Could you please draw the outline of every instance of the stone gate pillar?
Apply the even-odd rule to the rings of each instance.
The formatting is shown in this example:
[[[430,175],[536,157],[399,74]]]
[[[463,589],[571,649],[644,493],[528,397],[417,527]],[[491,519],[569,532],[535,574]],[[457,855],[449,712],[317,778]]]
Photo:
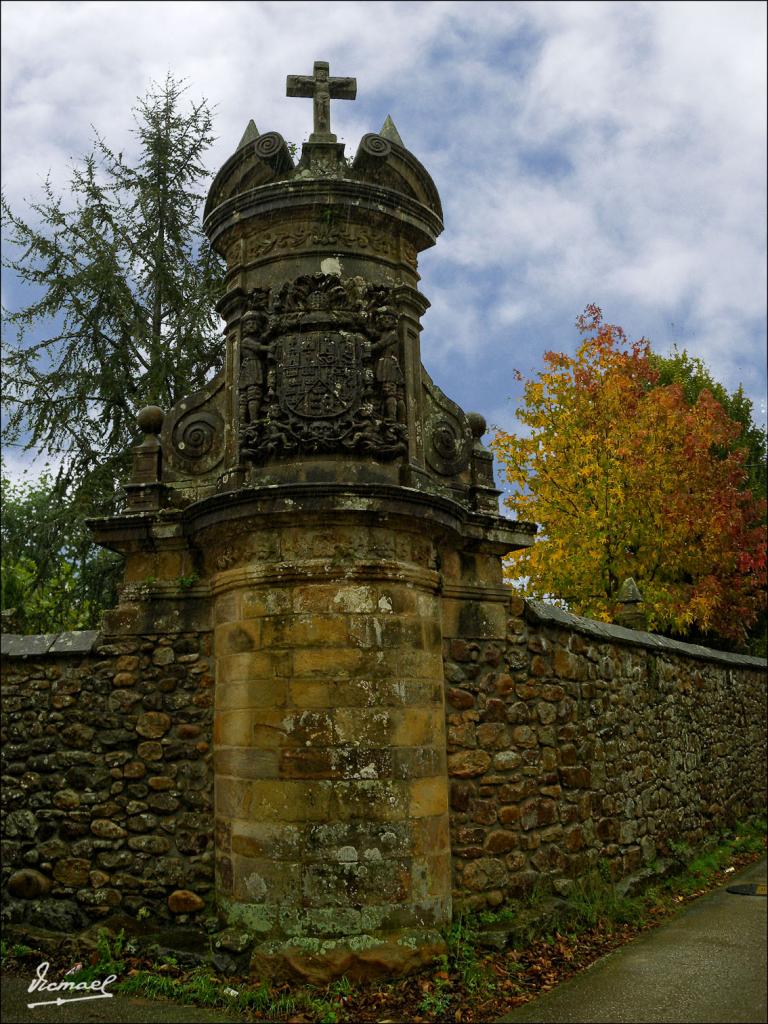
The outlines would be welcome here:
[[[214,181],[206,208],[204,230],[227,263],[226,291],[218,306],[226,322],[224,369],[207,387],[167,411],[142,414],[148,437],[137,451],[126,516],[97,524],[97,538],[136,561],[151,546],[165,554],[153,562],[189,574],[213,621],[216,670],[214,735],[217,907],[223,921],[245,930],[252,944],[254,970],[274,974],[290,971],[317,981],[344,972],[350,977],[409,970],[433,958],[452,915],[442,660],[443,625],[466,607],[486,608],[490,585],[476,578],[475,565],[531,543],[533,528],[500,518],[490,455],[481,447],[484,419],[464,412],[433,383],[420,362],[420,319],[429,304],[418,290],[417,257],[442,231],[442,210],[434,183],[388,119],[381,133],[364,136],[351,162],[330,130],[330,100],[355,97],[355,80],[329,78],[327,65],[317,61],[313,77],[289,76],[288,94],[314,97],[315,129],[296,164],[278,132],[259,135],[253,123]]]

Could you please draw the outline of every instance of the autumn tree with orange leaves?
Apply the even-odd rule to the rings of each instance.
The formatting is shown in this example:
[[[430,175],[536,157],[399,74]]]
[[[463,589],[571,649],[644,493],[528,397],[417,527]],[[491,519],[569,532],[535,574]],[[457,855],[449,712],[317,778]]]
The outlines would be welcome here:
[[[741,644],[765,601],[764,577],[766,565],[765,501],[759,502],[746,486],[745,453],[734,445],[741,430],[707,389],[689,406],[679,382],[660,387],[647,340],[629,343],[622,329],[604,322],[599,308],[590,305],[576,323],[584,338],[574,357],[547,351],[544,371],[524,383],[524,402],[516,415],[526,430],[515,436],[498,430],[492,445],[514,490],[505,501],[517,519],[540,523],[539,537],[532,547],[510,556],[506,572],[529,596],[560,600],[576,613],[610,622],[616,613],[616,594],[623,580],[632,575],[642,590],[651,630]]]

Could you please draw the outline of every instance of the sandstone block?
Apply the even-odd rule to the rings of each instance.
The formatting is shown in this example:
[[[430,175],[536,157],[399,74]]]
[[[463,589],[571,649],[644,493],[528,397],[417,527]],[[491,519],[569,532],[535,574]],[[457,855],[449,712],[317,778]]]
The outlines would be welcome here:
[[[389,744],[391,735],[395,728],[394,713],[387,709],[354,707],[352,708],[340,708],[335,711],[333,717],[333,726],[334,738],[337,743],[353,743],[368,747],[382,747]]]
[[[446,780],[442,777],[414,779],[409,785],[409,815],[413,818],[431,817],[443,814],[448,811],[448,797]]]
[[[401,746],[411,747],[426,746],[441,742],[443,731],[443,722],[444,716],[441,708],[432,706],[425,707],[412,707],[393,712],[392,719],[391,744],[396,747]]]
[[[293,590],[289,588],[271,588],[243,592],[241,598],[242,618],[250,618],[259,616],[284,614],[293,611],[293,601],[295,592],[303,588],[297,588]],[[235,611],[234,607],[228,610],[232,613],[228,617],[233,620]],[[296,610],[314,610],[300,608]]]
[[[326,648],[314,650],[300,649],[293,652],[293,662],[295,675],[300,678],[344,679],[352,676],[361,664],[361,652],[347,647],[334,649]]]
[[[365,981],[412,973],[430,964],[445,951],[445,942],[435,931],[414,937],[405,936],[406,941],[377,943],[366,949],[331,948],[322,953],[310,953],[299,946],[287,946],[276,951],[269,949],[255,952],[251,960],[251,973],[255,978],[270,977],[276,979],[297,979],[316,985],[324,985],[338,977],[345,976],[354,981]]]

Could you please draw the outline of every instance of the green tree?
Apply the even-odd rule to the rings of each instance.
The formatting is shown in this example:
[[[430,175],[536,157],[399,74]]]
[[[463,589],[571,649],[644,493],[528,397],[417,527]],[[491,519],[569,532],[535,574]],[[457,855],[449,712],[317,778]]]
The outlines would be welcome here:
[[[120,577],[121,561],[119,556],[93,545],[84,522],[83,510],[76,497],[59,494],[55,478],[46,470],[35,481],[13,481],[2,473],[3,514],[0,526],[0,539],[2,543],[2,573],[0,580],[5,631],[31,633],[97,627],[101,608],[114,603],[116,585]]]
[[[185,86],[169,74],[161,85],[153,84],[134,109],[135,159],[114,152],[97,132],[90,153],[73,165],[68,196],[58,195],[48,178],[41,198],[28,204],[33,216],[23,219],[2,196],[3,265],[31,289],[33,300],[21,309],[4,310],[4,361],[6,420],[2,441],[53,457],[61,466],[55,479],[47,477],[51,520],[60,550],[69,552],[80,543],[61,530],[77,530],[76,517],[110,514],[120,508],[120,485],[129,471],[127,452],[137,439],[136,412],[147,403],[167,407],[203,385],[219,367],[222,349],[215,303],[223,290],[223,265],[200,230],[203,185],[209,176],[202,159],[213,141],[211,112],[205,100],[183,107]],[[104,596],[98,559],[81,579],[83,599],[97,605]],[[56,560],[37,561],[37,580],[43,585]]]
[[[656,386],[665,387],[674,384],[680,384],[686,402],[691,407],[695,405],[703,391],[707,390],[724,409],[729,419],[739,424],[741,429],[739,435],[732,443],[731,450],[743,452],[748,476],[747,485],[758,500],[765,498],[768,487],[768,436],[765,429],[754,422],[752,401],[744,394],[741,384],[732,394],[720,383],[713,378],[711,372],[702,360],[674,346],[669,355],[650,354],[650,364],[658,375]]]
[[[722,459],[730,452],[742,452],[747,476],[745,484],[758,502],[763,502],[768,492],[768,434],[764,428],[754,422],[752,401],[744,394],[741,384],[732,394],[714,378],[703,360],[675,347],[666,357],[651,352],[650,361],[658,375],[657,386],[679,385],[689,406],[695,405],[703,391],[709,391],[725,410],[729,418],[740,426],[740,432],[730,445],[718,453]],[[764,596],[757,618],[748,629],[747,645],[753,654],[765,656],[768,651],[768,613]]]

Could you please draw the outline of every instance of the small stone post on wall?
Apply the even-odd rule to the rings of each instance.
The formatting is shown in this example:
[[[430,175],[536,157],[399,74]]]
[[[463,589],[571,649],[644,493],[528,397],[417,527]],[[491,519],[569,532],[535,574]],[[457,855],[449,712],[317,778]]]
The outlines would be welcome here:
[[[226,289],[217,307],[224,319],[224,370],[204,388],[167,411],[142,414],[156,473],[150,481],[141,451],[127,514],[92,524],[98,541],[126,555],[126,576],[120,606],[106,621],[113,634],[161,631],[181,619],[215,631],[215,719],[216,901],[221,919],[249,935],[255,971],[322,979],[345,973],[351,977],[410,970],[441,951],[441,930],[451,921],[451,876],[443,685],[442,638],[503,635],[508,597],[501,580],[501,555],[532,543],[534,527],[501,519],[481,415],[465,413],[434,384],[420,362],[419,333],[428,302],[418,289],[417,255],[434,244],[443,227],[440,199],[428,172],[404,145],[389,117],[381,133],[364,135],[351,162],[331,130],[332,100],[355,98],[355,79],[330,77],[328,65],[317,61],[312,76],[288,76],[288,95],[313,98],[314,131],[295,164],[281,135],[249,127],[240,146],[216,175],[205,210],[204,230],[227,264]]]
[[[642,595],[634,579],[630,577],[625,579],[618,591],[616,597],[618,608],[615,618],[616,624],[635,630],[647,630],[648,622]]]

